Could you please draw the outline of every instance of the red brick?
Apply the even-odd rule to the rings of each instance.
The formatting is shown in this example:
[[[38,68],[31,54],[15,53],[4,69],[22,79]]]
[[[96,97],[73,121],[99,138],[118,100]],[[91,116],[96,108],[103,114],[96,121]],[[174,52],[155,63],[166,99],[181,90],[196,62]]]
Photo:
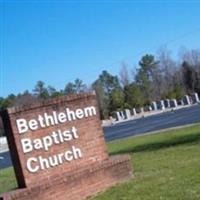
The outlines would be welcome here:
[[[2,117],[6,133],[8,136],[8,140],[15,171],[18,183],[20,189],[2,195],[2,200],[25,200],[29,199],[34,200],[38,199],[47,200],[55,199],[60,200],[81,200],[98,192],[107,188],[107,187],[132,177],[132,171],[129,157],[126,156],[116,157],[109,159],[105,143],[98,110],[96,98],[95,94],[82,94],[80,95],[64,96],[28,106],[18,107],[7,109],[2,113]],[[69,108],[72,110],[79,108],[84,108],[90,106],[95,106],[98,115],[78,120],[44,128],[36,131],[29,131],[24,134],[19,134],[16,125],[16,119],[22,118],[29,119],[33,119],[37,118],[38,114],[49,113],[53,111],[62,112],[65,108]],[[33,139],[43,137],[58,129],[68,129],[73,126],[77,127],[79,138],[70,142],[52,146],[48,152],[41,150],[34,151],[30,153],[24,154],[21,145],[20,140],[25,137]],[[30,173],[26,168],[26,162],[29,157],[35,157],[39,156],[47,157],[64,151],[72,146],[74,145],[81,149],[83,154],[83,158],[68,163],[66,162],[61,165],[45,170],[42,170],[37,173]]]

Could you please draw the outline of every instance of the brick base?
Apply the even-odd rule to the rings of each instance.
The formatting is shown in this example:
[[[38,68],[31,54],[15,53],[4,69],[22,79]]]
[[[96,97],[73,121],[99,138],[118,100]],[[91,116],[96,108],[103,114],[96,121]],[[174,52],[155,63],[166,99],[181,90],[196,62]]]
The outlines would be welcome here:
[[[122,156],[113,156],[109,159],[101,163],[89,167],[91,168],[84,169],[71,173],[63,174],[62,177],[56,177],[52,180],[41,185],[35,185],[30,188],[18,189],[14,191],[2,194],[0,200],[61,200],[82,200],[89,197],[94,195],[99,192],[104,190],[109,187],[117,183],[125,181],[132,178],[132,169],[130,161],[130,158],[127,154]]]

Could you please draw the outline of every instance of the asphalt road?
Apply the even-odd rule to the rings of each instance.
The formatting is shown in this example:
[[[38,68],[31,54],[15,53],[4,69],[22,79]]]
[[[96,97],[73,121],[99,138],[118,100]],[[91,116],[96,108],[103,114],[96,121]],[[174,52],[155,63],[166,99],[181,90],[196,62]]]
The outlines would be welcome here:
[[[175,127],[194,123],[200,123],[200,105],[196,105],[194,106],[185,108],[170,112],[166,112],[161,114],[156,115],[138,119],[121,123],[113,125],[114,126],[106,127],[104,129],[105,137],[106,141],[109,141],[127,137],[146,133],[163,129]],[[12,165],[9,152],[4,152],[6,153],[0,153],[0,169],[6,168]]]
[[[11,160],[9,151],[2,153],[0,153],[0,169],[2,169],[12,166],[12,161]]]
[[[104,129],[105,137],[106,141],[110,141],[127,137],[146,133],[163,129],[175,127],[200,122],[200,105],[195,105],[195,106],[179,109],[180,110],[171,111],[160,114],[147,117],[129,121],[121,123],[116,124],[109,127],[105,127]]]

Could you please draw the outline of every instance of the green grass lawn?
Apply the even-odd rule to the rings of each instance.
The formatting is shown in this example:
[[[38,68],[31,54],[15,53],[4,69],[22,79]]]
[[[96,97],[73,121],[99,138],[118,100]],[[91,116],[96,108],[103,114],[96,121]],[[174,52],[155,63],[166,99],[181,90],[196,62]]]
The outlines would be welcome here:
[[[6,169],[0,170],[0,193],[9,191],[17,187],[16,179],[15,178],[14,171],[12,167]]]
[[[128,182],[113,187],[89,200],[200,200],[200,125],[195,125],[195,126],[154,134],[135,137],[108,143],[108,147],[110,154],[129,153],[131,156],[131,161],[133,165],[135,178]],[[0,170],[0,192],[11,190],[17,186],[14,178],[13,169],[10,168],[5,170]]]
[[[115,186],[103,193],[91,199],[92,200],[200,200],[200,125],[179,129],[156,134],[134,137],[109,143],[108,146],[110,154],[127,153],[131,155],[135,178],[130,182]]]

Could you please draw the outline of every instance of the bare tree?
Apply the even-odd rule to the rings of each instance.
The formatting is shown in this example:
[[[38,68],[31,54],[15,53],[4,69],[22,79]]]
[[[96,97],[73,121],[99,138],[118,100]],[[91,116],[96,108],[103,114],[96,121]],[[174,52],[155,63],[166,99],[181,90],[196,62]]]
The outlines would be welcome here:
[[[39,100],[36,96],[32,95],[29,91],[26,91],[22,94],[18,94],[15,99],[14,106],[18,106],[29,105],[33,103],[38,102]]]
[[[119,73],[120,79],[120,81],[123,87],[127,86],[128,84],[129,86],[130,80],[129,73],[127,68],[127,64],[124,62],[121,63],[121,68]]]
[[[161,73],[161,80],[159,84],[160,84],[160,90],[161,90],[163,94],[165,94],[172,90],[173,90],[173,79],[174,75],[178,68],[177,64],[176,63],[171,57],[171,53],[167,48],[163,46],[158,51],[158,55],[159,65],[158,67]]]
[[[188,50],[184,49],[183,51],[183,48],[181,53],[180,51],[180,56],[182,61],[185,61],[189,63],[190,65],[199,67],[200,63],[200,49],[196,49]]]
[[[194,91],[200,93],[200,49],[189,50],[183,49],[180,54],[182,63],[182,72],[184,84],[184,86],[187,92],[189,93]]]

